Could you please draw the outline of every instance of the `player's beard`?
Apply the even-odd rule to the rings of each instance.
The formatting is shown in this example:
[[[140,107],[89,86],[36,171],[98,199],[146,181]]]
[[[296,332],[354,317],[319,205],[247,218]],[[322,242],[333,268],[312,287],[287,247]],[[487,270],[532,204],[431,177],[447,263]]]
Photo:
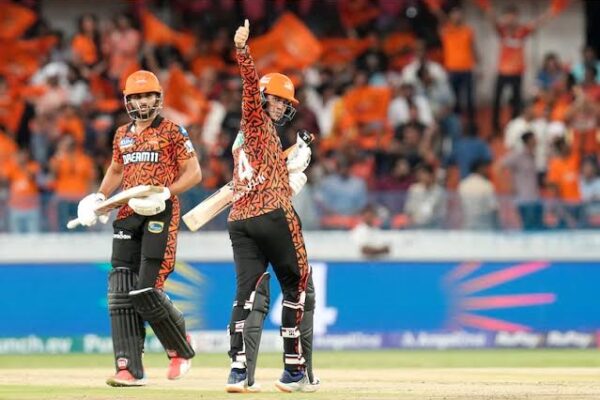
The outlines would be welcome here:
[[[135,121],[145,121],[154,119],[162,107],[162,101],[161,97],[158,97],[153,105],[147,105],[144,107],[137,101],[133,99],[126,99],[125,103],[127,112],[131,119]]]

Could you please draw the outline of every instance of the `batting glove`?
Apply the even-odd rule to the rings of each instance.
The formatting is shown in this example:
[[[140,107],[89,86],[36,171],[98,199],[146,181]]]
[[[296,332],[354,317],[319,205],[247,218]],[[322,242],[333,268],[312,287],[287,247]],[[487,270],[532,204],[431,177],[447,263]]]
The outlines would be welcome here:
[[[287,168],[290,174],[301,172],[304,172],[310,163],[312,153],[310,147],[304,142],[298,134],[295,148],[292,152],[288,157],[287,162]]]
[[[295,173],[290,173],[289,175],[289,179],[290,187],[292,191],[294,196],[296,196],[302,189],[306,183],[307,181],[307,175],[302,172],[297,172]]]
[[[86,226],[91,226],[95,224],[100,220],[102,223],[106,223],[108,220],[108,215],[103,215],[98,217],[95,211],[96,207],[107,198],[101,193],[92,193],[82,199],[78,204],[77,217],[81,225]]]
[[[134,212],[140,215],[147,216],[152,216],[160,213],[165,210],[166,206],[166,202],[171,196],[170,190],[165,187],[162,192],[158,193],[154,193],[146,197],[138,198],[133,198],[128,201],[129,208],[130,206]]]

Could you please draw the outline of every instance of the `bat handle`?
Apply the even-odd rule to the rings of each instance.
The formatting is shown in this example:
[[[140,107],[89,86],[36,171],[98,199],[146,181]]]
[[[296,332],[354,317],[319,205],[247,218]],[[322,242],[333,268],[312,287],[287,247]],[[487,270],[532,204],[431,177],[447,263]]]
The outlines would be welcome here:
[[[69,229],[73,229],[79,226],[80,224],[80,222],[78,218],[76,218],[69,221],[68,220],[67,227]]]
[[[307,130],[305,129],[301,129],[297,131],[297,135],[299,135],[302,140],[308,145],[310,145],[315,138],[314,135]]]

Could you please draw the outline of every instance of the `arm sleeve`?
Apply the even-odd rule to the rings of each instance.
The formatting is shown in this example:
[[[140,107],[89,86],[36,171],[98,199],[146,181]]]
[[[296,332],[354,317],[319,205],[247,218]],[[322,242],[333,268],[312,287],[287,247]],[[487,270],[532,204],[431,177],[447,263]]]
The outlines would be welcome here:
[[[254,62],[249,52],[248,46],[242,50],[237,50],[236,57],[240,68],[240,72],[242,79],[242,119],[241,126],[246,138],[253,135],[258,135],[262,131],[258,128],[264,124],[259,84],[259,79]]]
[[[196,155],[193,145],[185,128],[180,126],[174,125],[174,129],[172,131],[172,142],[174,145],[174,150],[176,154],[176,158],[178,162],[182,162],[187,160]]]

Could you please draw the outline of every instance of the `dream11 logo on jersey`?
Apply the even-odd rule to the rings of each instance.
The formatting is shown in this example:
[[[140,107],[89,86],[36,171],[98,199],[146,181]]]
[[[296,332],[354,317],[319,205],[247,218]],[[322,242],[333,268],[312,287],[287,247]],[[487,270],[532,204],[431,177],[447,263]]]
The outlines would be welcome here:
[[[159,161],[159,152],[141,151],[139,152],[135,152],[123,154],[123,164],[126,165],[130,163],[139,163],[143,162],[158,163]]]
[[[315,289],[316,302],[315,307],[313,331],[316,337],[327,333],[327,327],[334,324],[337,321],[338,309],[333,307],[327,307],[327,267],[326,263],[311,263],[312,269],[312,276]],[[283,295],[280,294],[270,315],[271,322],[276,325],[281,325],[281,315],[282,311]]]

